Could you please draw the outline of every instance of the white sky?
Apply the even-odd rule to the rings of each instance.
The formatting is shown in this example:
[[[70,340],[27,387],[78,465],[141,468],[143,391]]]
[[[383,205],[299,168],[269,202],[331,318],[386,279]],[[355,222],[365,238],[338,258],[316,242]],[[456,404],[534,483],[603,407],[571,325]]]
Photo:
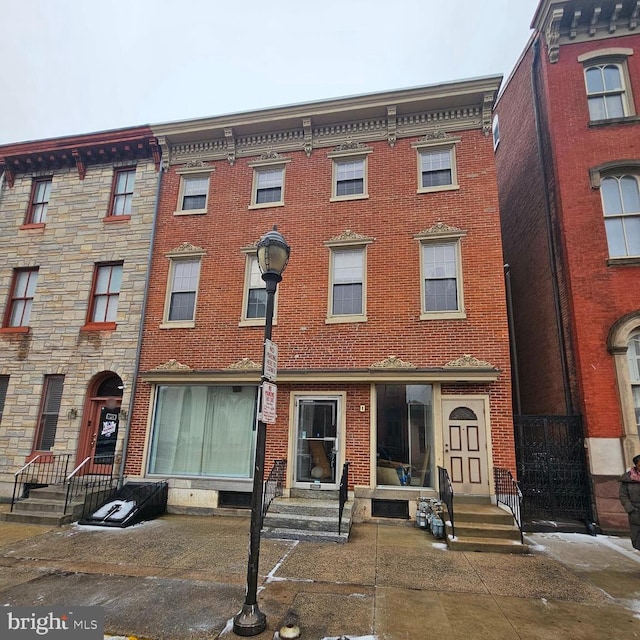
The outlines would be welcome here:
[[[0,0],[0,144],[224,114],[270,107],[501,74],[507,78],[529,38],[531,21],[539,0],[179,0]]]

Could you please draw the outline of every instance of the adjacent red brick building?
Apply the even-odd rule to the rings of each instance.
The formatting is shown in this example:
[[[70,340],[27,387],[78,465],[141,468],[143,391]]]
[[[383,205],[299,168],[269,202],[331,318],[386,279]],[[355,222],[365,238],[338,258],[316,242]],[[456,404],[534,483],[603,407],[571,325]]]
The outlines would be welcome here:
[[[369,517],[381,499],[413,504],[417,495],[436,494],[438,465],[448,468],[457,495],[493,496],[493,468],[515,469],[508,332],[497,189],[491,133],[491,110],[502,78],[493,77],[154,126],[163,154],[162,179],[135,404],[128,436],[127,478],[169,478],[169,509],[209,511],[252,489],[256,389],[260,379],[266,297],[255,259],[257,241],[276,224],[291,247],[291,258],[277,291],[273,338],[279,347],[277,422],[267,427],[267,473],[277,459],[287,459],[286,489],[336,490],[345,461],[350,463],[350,484],[360,517]]]
[[[534,33],[496,104],[494,130],[505,258],[509,266],[513,300],[516,384],[515,407],[519,414],[581,415],[597,520],[604,529],[625,528],[627,519],[617,499],[617,478],[640,450],[637,433],[640,423],[640,137],[640,36],[637,29],[639,16],[637,1],[542,0],[532,21]]]

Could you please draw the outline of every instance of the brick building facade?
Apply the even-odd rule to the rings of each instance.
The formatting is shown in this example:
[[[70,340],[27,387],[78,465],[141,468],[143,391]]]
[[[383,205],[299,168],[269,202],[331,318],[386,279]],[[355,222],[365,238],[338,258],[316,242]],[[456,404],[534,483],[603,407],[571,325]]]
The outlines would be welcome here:
[[[264,329],[264,289],[255,260],[257,240],[275,224],[291,247],[291,258],[277,291],[273,338],[279,347],[277,421],[267,429],[267,474],[276,459],[287,459],[286,489],[336,490],[344,462],[350,462],[350,485],[360,518],[368,518],[382,500],[397,500],[415,509],[415,497],[437,491],[437,466],[447,467],[457,495],[493,496],[493,467],[515,470],[508,335],[497,188],[491,137],[491,110],[502,78],[489,78],[152,126],[162,150],[163,171],[135,403],[130,428],[125,472],[128,478],[169,479],[169,509],[209,511],[251,492],[256,392],[260,377]]]
[[[640,279],[640,125],[635,104],[640,105],[640,36],[637,32],[638,10],[636,1],[613,2],[541,0],[533,20],[534,33],[496,103],[494,128],[504,247],[512,284],[517,373],[516,409],[523,414],[581,415],[596,517],[603,529],[616,530],[628,526],[619,502],[617,478],[640,450],[637,433],[640,423],[640,305],[638,295]]]
[[[0,146],[0,404],[0,499],[11,499],[15,473],[31,460],[60,460],[48,467],[62,477],[102,450],[121,457],[137,361],[139,336],[157,194],[160,154],[149,128],[134,128],[87,135]],[[98,427],[106,421],[110,426],[104,436]]]

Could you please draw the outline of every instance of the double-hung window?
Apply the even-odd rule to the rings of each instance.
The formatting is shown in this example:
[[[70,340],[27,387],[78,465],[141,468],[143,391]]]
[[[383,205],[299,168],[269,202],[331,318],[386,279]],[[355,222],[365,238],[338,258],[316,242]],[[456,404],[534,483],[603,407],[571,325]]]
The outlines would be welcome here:
[[[176,209],[174,215],[187,215],[206,214],[208,206],[208,198],[210,187],[210,180],[211,174],[214,170],[214,167],[205,162],[198,161],[176,170],[176,174],[180,177],[180,184]]]
[[[30,204],[24,224],[45,224],[51,190],[52,182],[50,177],[45,179],[38,179],[33,182]]]
[[[245,279],[243,302],[243,310],[240,325],[263,325],[265,321],[267,299],[266,282],[262,279],[255,248],[245,250],[246,256]]]
[[[109,216],[123,216],[130,215],[136,174],[135,168],[127,168],[125,169],[119,169],[115,171],[112,192],[112,197]]]
[[[327,323],[345,322],[359,322],[366,321],[366,255],[367,247],[374,239],[348,231],[341,235],[324,243],[330,249],[329,276],[329,287]]]
[[[433,140],[425,139],[411,145],[417,150],[418,186],[418,193],[458,189],[455,146],[461,139],[445,136]]]
[[[45,375],[44,380],[43,391],[39,413],[39,418],[34,447],[35,451],[50,451],[54,446],[62,396],[64,384],[64,375]]]
[[[637,175],[623,174],[604,177],[601,181],[600,191],[603,205],[605,225],[610,258],[640,257],[640,197],[639,180]]]
[[[439,224],[413,237],[420,242],[421,287],[421,319],[454,318],[465,318],[462,275],[461,248],[461,239],[465,232]]]
[[[249,162],[248,166],[253,168],[253,178],[250,209],[284,206],[286,165],[292,160],[276,153],[266,154],[258,160]]]
[[[627,356],[633,403],[637,427],[640,432],[640,331],[636,331],[630,337],[628,343]]]
[[[6,316],[4,326],[13,328],[29,326],[31,312],[38,276],[38,267],[25,269],[17,269],[14,271],[11,292]]]
[[[587,99],[590,121],[595,122],[627,117],[634,114],[634,108],[632,98],[628,89],[629,85],[627,66],[627,57],[633,53],[633,49],[623,48],[607,48],[583,54],[578,57],[578,61],[584,63],[584,71]]]
[[[123,266],[122,262],[97,264],[95,267],[93,283],[89,308],[88,323],[115,323],[117,318],[118,305],[122,280]]]
[[[191,328],[195,326],[195,318],[201,263],[201,259],[205,252],[201,249],[185,242],[183,246],[166,254],[170,261],[165,306],[163,328],[176,327]]]
[[[368,156],[374,149],[357,144],[352,145],[345,145],[346,148],[339,147],[327,155],[332,161],[332,189],[331,200],[336,201],[368,198]]]

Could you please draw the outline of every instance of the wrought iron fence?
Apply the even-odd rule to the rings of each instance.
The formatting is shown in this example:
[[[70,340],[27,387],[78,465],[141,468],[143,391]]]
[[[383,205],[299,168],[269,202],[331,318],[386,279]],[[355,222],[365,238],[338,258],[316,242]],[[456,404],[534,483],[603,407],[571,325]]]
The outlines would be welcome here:
[[[64,482],[68,472],[71,454],[39,454],[32,460],[14,474],[14,486],[11,505],[11,512],[13,510],[15,503],[28,497],[31,489],[47,486],[53,484],[60,484]]]
[[[451,536],[455,537],[454,499],[454,494],[451,482],[447,471],[445,468],[438,466],[439,490],[439,498],[442,503],[446,505],[448,513],[448,518],[451,525]]]
[[[343,515],[344,507],[348,499],[348,490],[349,468],[349,462],[345,462],[343,466],[343,470],[339,488],[339,510],[338,533],[339,535],[341,532],[342,517]]]
[[[283,490],[285,478],[287,460],[285,459],[275,461],[273,466],[266,481],[263,493],[262,512],[262,518],[263,520],[273,499],[283,495]]]
[[[508,469],[494,467],[494,474],[496,498],[497,502],[503,504],[509,508],[513,515],[520,532],[521,541],[524,545],[524,540],[522,526],[522,506],[523,496],[517,483]]]

